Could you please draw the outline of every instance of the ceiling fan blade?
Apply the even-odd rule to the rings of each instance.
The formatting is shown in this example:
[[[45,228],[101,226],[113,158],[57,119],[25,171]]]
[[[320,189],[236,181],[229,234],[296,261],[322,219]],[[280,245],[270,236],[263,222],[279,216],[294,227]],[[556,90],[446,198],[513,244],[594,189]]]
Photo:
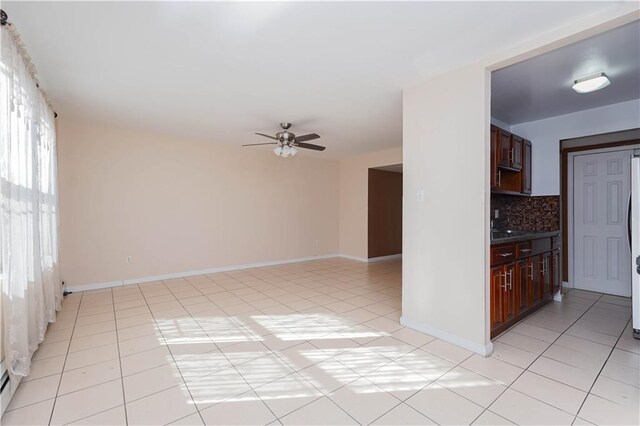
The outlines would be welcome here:
[[[313,133],[311,134],[309,134],[295,137],[296,142],[303,142],[312,140],[320,138],[320,135]]]
[[[300,148],[310,149],[313,150],[319,151],[323,151],[327,148],[325,147],[313,144],[303,143],[296,142],[295,145],[296,146]]]
[[[272,139],[277,140],[279,140],[276,137],[269,135],[261,133],[256,133],[254,134],[258,135]]]
[[[263,143],[247,144],[241,145],[244,147],[251,146],[268,145],[274,145],[279,144],[276,142],[271,142],[267,143]]]

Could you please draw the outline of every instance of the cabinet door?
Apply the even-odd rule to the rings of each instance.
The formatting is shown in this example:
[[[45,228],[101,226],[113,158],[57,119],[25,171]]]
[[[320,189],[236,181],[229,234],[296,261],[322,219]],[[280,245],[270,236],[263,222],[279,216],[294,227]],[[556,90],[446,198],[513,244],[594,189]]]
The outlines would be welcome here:
[[[504,266],[504,321],[506,322],[511,320],[516,317],[518,301],[516,297],[517,292],[514,281],[516,274],[516,263],[511,263]]]
[[[516,314],[526,311],[530,305],[529,296],[530,276],[531,264],[530,260],[522,260],[517,263],[515,285],[516,293],[515,295],[517,303],[517,310]]]
[[[512,134],[511,155],[511,167],[517,170],[521,170],[523,165],[523,149],[524,141],[522,138]]]
[[[541,259],[540,256],[534,256],[529,259],[529,274],[530,278],[529,295],[529,307],[536,305],[541,301],[542,289]]]
[[[510,168],[512,165],[511,157],[512,139],[512,134],[502,129],[498,129],[498,142],[497,161],[497,165]]]
[[[491,301],[490,305],[491,315],[491,330],[501,325],[504,321],[504,279],[503,266],[500,266],[491,268]]]
[[[552,298],[552,284],[551,257],[551,253],[547,252],[540,256],[541,260],[542,286],[542,300],[548,300]]]
[[[497,170],[496,163],[497,159],[498,135],[498,129],[492,125],[491,128],[490,144],[491,148],[490,159],[490,168],[491,172],[490,180],[492,188],[496,188],[500,186],[497,176]]]
[[[554,295],[560,291],[561,284],[560,269],[560,251],[555,249],[552,253],[552,294]]]
[[[532,190],[532,169],[531,171],[532,163],[532,146],[530,141],[525,140],[523,145],[522,164],[522,192],[525,194],[531,194]]]

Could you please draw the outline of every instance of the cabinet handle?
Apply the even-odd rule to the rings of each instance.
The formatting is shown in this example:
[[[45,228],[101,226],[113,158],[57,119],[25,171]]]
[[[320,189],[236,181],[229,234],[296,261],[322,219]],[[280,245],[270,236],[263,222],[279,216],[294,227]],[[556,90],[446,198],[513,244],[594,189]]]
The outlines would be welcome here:
[[[509,276],[508,285],[510,290],[512,290],[513,286],[513,269],[510,269],[507,274]]]
[[[503,276],[503,285],[501,286],[506,293],[508,285],[507,276],[507,272],[505,272]]]
[[[499,253],[498,255],[502,257],[506,257],[513,256],[513,253]]]
[[[531,252],[531,249],[521,249],[520,252],[522,253],[526,253]]]
[[[497,187],[500,187],[501,185],[501,170],[498,170],[497,173]]]
[[[547,260],[543,259],[541,261],[541,271],[542,275],[546,275],[545,267],[546,263],[546,261]]]
[[[529,267],[530,270],[529,277],[532,281],[534,280],[533,271],[533,263],[529,263],[528,267]]]

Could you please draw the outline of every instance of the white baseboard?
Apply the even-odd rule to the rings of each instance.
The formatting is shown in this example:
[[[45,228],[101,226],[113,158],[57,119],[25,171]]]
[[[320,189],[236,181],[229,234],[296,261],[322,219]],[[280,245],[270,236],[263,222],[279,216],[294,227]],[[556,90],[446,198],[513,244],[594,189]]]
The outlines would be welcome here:
[[[368,262],[371,263],[386,261],[391,260],[402,259],[402,254],[395,254],[393,255],[382,256],[378,257],[372,258],[367,259]]]
[[[95,290],[114,287],[119,287],[124,285],[122,280],[116,280],[118,281],[113,281],[96,283],[84,284],[72,286],[65,285],[64,291],[75,292],[84,291]]]
[[[361,262],[367,263],[369,259],[350,255],[342,254],[338,256],[347,259],[356,261]]]
[[[493,353],[493,345],[490,341],[488,344],[484,345],[473,342],[461,337],[427,325],[409,318],[403,315],[400,319],[401,324],[407,327],[430,335],[442,340],[464,348],[483,356],[488,357]]]
[[[377,257],[373,258],[368,258],[353,256],[351,255],[341,254],[340,257],[361,262],[366,263],[372,263],[385,261],[389,260],[402,259],[402,254],[398,254],[386,256]]]
[[[135,284],[193,276],[233,271],[247,269],[280,265],[333,258],[343,258],[366,263],[373,262],[377,262],[402,258],[402,254],[372,258],[370,259],[347,255],[337,254],[328,254],[324,255],[282,260],[260,262],[203,269],[152,276],[143,277],[132,279],[127,279],[105,282],[65,286],[66,291],[74,292],[94,290],[106,288],[117,287]]]
[[[281,260],[260,262],[211,268],[174,273],[159,275],[142,277],[134,279],[126,279],[114,281],[67,286],[65,286],[65,290],[73,292],[93,290],[113,287],[117,287],[135,284],[162,280],[201,275],[232,271],[262,267],[273,266],[332,258],[344,257],[338,254],[329,254],[325,255]]]

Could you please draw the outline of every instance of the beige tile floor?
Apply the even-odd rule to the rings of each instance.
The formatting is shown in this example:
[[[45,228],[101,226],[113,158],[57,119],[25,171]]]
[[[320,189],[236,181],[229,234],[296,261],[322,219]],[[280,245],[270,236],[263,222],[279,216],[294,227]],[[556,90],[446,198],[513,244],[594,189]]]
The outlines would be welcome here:
[[[32,372],[20,386],[1,424],[290,424],[580,424],[639,424],[640,342],[631,338],[629,299],[571,290],[562,303],[552,303],[496,340],[494,356],[486,358],[399,325],[401,302],[401,264],[397,261],[369,265],[342,259],[327,260],[194,277],[68,295],[56,323],[50,326],[45,341],[34,356]]]

